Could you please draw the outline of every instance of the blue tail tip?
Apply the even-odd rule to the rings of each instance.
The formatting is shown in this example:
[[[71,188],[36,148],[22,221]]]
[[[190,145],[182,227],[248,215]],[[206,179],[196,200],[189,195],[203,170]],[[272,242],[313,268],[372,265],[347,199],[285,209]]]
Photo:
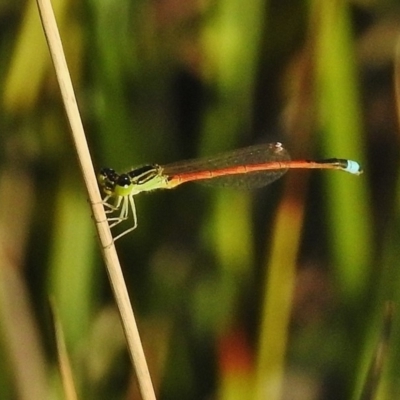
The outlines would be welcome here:
[[[363,173],[363,171],[359,163],[355,161],[351,160],[348,160],[346,169],[344,170],[352,174],[359,175]]]

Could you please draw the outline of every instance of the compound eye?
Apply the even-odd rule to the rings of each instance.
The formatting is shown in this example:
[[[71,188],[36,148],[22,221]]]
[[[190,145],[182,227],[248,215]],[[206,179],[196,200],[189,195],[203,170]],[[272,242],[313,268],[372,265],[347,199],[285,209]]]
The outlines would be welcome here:
[[[128,175],[129,174],[121,174],[118,178],[116,182],[117,185],[121,187],[127,187],[131,185],[131,181]]]
[[[100,171],[100,175],[108,177],[109,176],[115,174],[115,171],[113,169],[109,168],[102,168]]]
[[[118,175],[113,169],[109,168],[102,168],[99,173],[99,180],[103,185],[105,181],[106,182],[116,182],[117,178],[118,180]]]

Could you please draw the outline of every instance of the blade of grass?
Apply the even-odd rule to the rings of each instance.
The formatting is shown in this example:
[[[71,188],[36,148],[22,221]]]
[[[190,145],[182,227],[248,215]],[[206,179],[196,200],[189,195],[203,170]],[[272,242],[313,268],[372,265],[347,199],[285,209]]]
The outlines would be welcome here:
[[[377,316],[377,309],[370,307],[365,314],[366,301],[374,305],[376,293],[368,293],[374,245],[372,238],[372,218],[369,205],[369,196],[366,179],[352,179],[342,174],[332,174],[326,182],[326,197],[328,206],[329,236],[331,245],[332,259],[343,304],[354,311],[349,316],[354,319],[363,313],[363,326],[348,332],[355,344],[347,353],[346,375],[349,382],[364,382],[363,360],[369,359],[370,353],[367,338],[375,333],[376,327],[372,322]],[[349,3],[340,0],[329,2],[313,2],[316,31],[316,46],[317,84],[319,99],[319,121],[322,132],[321,143],[325,153],[330,152],[359,160],[365,166],[364,145],[361,102],[358,87],[359,83]]]
[[[321,142],[324,154],[331,153],[359,160],[364,166],[361,112],[361,105],[358,90],[358,83],[348,5],[342,1],[316,2],[314,6],[316,27],[316,49],[317,83],[319,111],[319,122],[322,129]],[[360,298],[367,283],[369,263],[372,249],[371,217],[369,211],[369,198],[365,179],[354,179],[344,174],[332,174],[326,182],[326,197],[328,204],[330,236],[334,261],[344,298],[354,301]]]
[[[256,399],[262,399],[266,398],[280,400],[284,394],[285,363],[289,341],[289,331],[292,309],[292,300],[297,274],[297,264],[304,220],[306,197],[308,186],[308,174],[304,172],[299,173],[291,172],[286,178],[282,200],[277,209],[274,225],[270,256],[266,258],[265,268],[267,272],[263,289],[264,295],[261,316],[261,328],[259,333],[258,356],[256,368]],[[291,136],[291,148],[294,154],[301,154],[304,158],[309,158],[313,120],[313,94],[314,66],[312,62],[312,49],[313,35],[309,34],[302,53],[300,60],[290,75],[290,82],[294,89],[287,107],[291,113],[285,115],[285,125]]]
[[[0,212],[0,314],[1,362],[5,367],[3,380],[10,379],[10,387],[13,386],[14,395],[20,399],[45,398],[49,388],[49,383],[47,378],[48,368],[39,330],[35,320],[31,302],[32,300],[24,278],[22,270],[28,230],[34,193],[31,176],[27,169],[10,165],[2,170],[0,176],[0,197],[2,201],[2,206]],[[3,387],[0,387],[0,398],[8,398]],[[25,190],[23,195],[16,189],[16,183]]]
[[[32,2],[27,2],[20,31],[18,34],[18,41],[10,63],[9,71],[2,94],[4,105],[7,110],[19,110],[32,108],[36,104],[41,92],[41,86],[45,76],[48,66],[48,61],[45,56],[47,50],[45,43],[41,36],[40,27],[38,23],[36,5]],[[69,1],[62,0],[56,2],[55,8],[57,15],[63,16],[67,14],[64,11]],[[25,82],[29,81],[29,90],[27,90]],[[25,60],[32,60],[29,63]]]
[[[49,0],[37,0],[39,10],[43,26],[58,80],[65,109],[71,129],[72,137],[76,149],[79,162],[88,193],[105,263],[121,318],[131,359],[137,376],[140,391],[143,399],[155,399],[155,395],[147,365],[136,322],[130,302],[124,279],[103,206],[94,170],[75,96],[53,11]]]
[[[239,0],[224,0],[218,2],[213,14],[202,34],[202,39],[206,56],[205,73],[208,78],[216,78],[214,82],[218,101],[204,116],[201,143],[201,153],[210,154],[219,150],[235,147],[251,130],[252,115],[254,111],[254,96],[263,30],[266,19],[266,2],[258,0],[243,1]],[[251,271],[254,261],[251,215],[252,206],[250,194],[243,192],[215,191],[212,194],[215,203],[210,208],[212,214],[204,227],[203,234],[204,241],[215,251],[221,278],[221,283],[218,292],[218,303],[223,305],[219,313],[213,312],[213,321],[220,320],[217,324],[220,333],[229,331],[236,322],[239,294],[246,289],[251,279]],[[222,399],[243,398],[244,388],[253,386],[252,371],[229,367],[220,369],[221,378],[218,389],[218,396]],[[247,398],[253,398],[253,393],[247,390]]]
[[[264,292],[264,300],[262,305],[261,324],[257,356],[255,398],[261,400],[267,398],[271,400],[279,400],[282,396],[284,369],[292,304],[292,298],[296,275],[296,264],[303,222],[304,208],[304,193],[293,189],[298,187],[305,187],[298,180],[304,181],[305,177],[297,174],[291,174],[286,183],[283,199],[277,211],[274,226],[274,235],[272,241],[270,259],[266,268],[268,272]]]
[[[385,306],[384,315],[379,341],[375,349],[364,385],[363,391],[360,400],[373,400],[378,398],[377,394],[380,382],[381,382],[383,369],[388,357],[389,343],[392,331],[395,306],[393,302],[387,302]]]
[[[71,168],[68,173],[60,175],[58,180],[60,187],[56,194],[54,232],[52,236],[52,243],[49,249],[49,273],[47,281],[47,291],[53,297],[58,309],[59,314],[64,323],[64,331],[70,345],[77,344],[82,339],[91,323],[95,293],[94,289],[99,281],[94,277],[96,264],[93,250],[94,234],[92,223],[87,216],[88,210],[87,203],[82,195],[83,191],[81,186],[77,185],[76,178],[71,176]],[[70,258],[72,253],[74,257]]]
[[[56,306],[54,300],[51,304],[51,308],[55,334],[57,350],[58,358],[58,365],[60,370],[64,393],[66,400],[76,400],[78,399],[73,378],[72,370],[66,346],[65,339],[61,322],[58,315]]]

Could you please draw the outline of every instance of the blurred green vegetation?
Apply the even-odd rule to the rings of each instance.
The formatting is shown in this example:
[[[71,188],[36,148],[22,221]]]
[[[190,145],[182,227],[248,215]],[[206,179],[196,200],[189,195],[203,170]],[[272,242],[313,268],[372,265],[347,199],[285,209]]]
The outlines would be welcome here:
[[[366,171],[360,178],[339,172],[291,172],[279,182],[253,193],[188,184],[175,190],[137,196],[138,229],[116,242],[158,398],[163,399],[289,399],[338,399],[361,398],[382,327],[385,301],[394,301],[393,328],[376,396],[362,398],[393,399],[399,390],[399,328],[396,306],[399,295],[400,195],[398,177],[399,140],[393,86],[393,57],[399,19],[396,2],[356,2],[228,0],[204,1],[53,1],[95,167],[110,166],[119,171],[147,162],[166,163],[256,143],[282,141],[294,158],[350,158],[360,161]],[[53,70],[34,1],[8,2],[1,5],[0,77],[2,86],[0,168],[0,398],[62,398],[49,300],[55,305],[63,330],[80,399],[139,398],[99,248]]]

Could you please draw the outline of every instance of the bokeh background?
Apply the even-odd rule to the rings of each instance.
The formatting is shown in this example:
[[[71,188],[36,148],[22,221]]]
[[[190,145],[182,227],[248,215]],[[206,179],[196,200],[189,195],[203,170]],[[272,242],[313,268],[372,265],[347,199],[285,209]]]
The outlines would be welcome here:
[[[121,172],[141,163],[168,163],[257,143],[282,141],[294,158],[355,158],[366,170],[359,178],[337,171],[289,172],[281,180],[254,192],[189,184],[175,189],[136,196],[139,229],[116,242],[158,399],[394,399],[400,390],[399,355],[400,229],[399,143],[394,76],[396,47],[400,24],[400,4],[393,0],[324,1],[232,0],[52,0],[95,167],[109,166]],[[59,91],[34,0],[0,1],[0,77],[1,83],[0,144],[0,397],[6,399],[63,399],[50,305],[55,307],[64,335],[79,399],[140,399],[101,255]],[[367,374],[378,348],[385,349],[377,376]],[[393,306],[394,314],[384,312],[388,300]]]

